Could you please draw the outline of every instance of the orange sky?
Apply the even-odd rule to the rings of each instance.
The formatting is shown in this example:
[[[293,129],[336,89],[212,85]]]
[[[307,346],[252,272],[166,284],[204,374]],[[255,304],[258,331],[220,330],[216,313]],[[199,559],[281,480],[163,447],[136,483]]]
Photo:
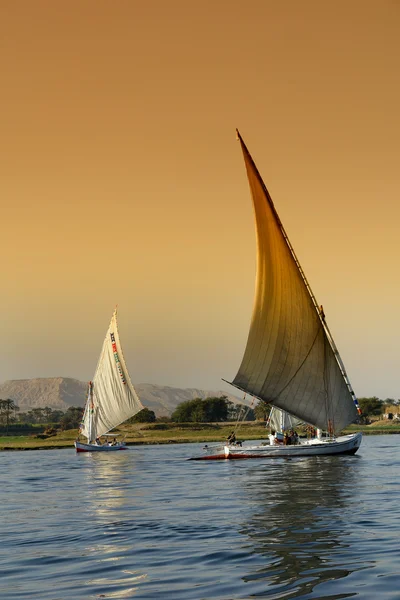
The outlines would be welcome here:
[[[120,333],[132,381],[235,391],[220,380],[233,378],[242,358],[252,310],[255,266],[255,240],[253,214],[241,151],[234,132],[238,127],[265,181],[318,301],[322,304],[357,395],[400,398],[398,371],[399,310],[399,209],[400,2],[393,0],[341,0],[329,3],[318,0],[250,0],[154,1],[116,0],[2,0],[0,25],[2,89],[0,119],[1,252],[2,262],[0,306],[3,317],[3,343],[0,350],[0,380],[33,377],[67,376],[90,380],[115,303],[119,305]]]

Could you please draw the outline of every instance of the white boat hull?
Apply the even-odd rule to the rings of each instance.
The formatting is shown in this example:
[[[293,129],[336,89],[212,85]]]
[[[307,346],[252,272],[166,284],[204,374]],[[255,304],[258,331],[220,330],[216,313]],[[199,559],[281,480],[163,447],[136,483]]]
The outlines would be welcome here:
[[[127,446],[123,443],[118,443],[115,445],[107,445],[109,444],[99,445],[93,444],[80,442],[75,440],[74,444],[77,452],[110,452],[122,450],[126,450]]]
[[[242,459],[251,458],[267,458],[290,457],[335,455],[346,454],[350,455],[355,454],[360,446],[362,439],[362,432],[357,432],[359,433],[340,436],[334,439],[318,439],[308,440],[295,445],[268,445],[266,444],[237,446],[233,445],[226,445],[222,452],[193,458],[192,460]]]

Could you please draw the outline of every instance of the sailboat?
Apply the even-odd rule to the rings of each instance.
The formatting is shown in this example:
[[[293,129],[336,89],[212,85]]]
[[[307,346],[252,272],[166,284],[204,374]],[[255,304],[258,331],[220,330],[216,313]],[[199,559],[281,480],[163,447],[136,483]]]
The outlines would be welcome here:
[[[247,343],[241,365],[231,385],[244,392],[315,428],[317,434],[314,438],[301,439],[289,445],[272,442],[250,445],[226,444],[222,454],[209,455],[202,458],[236,458],[346,454],[354,454],[361,444],[362,434],[338,435],[346,426],[358,420],[360,411],[357,399],[328,326],[322,306],[318,304],[299,262],[268,191],[242,138],[237,131],[243,155],[254,207],[257,239],[257,268],[255,300]]]
[[[120,342],[117,323],[117,309],[115,309],[106,334],[93,380],[89,382],[85,408],[78,438],[75,442],[76,452],[107,452],[127,449],[123,440],[119,440],[115,433],[111,434],[109,432],[144,408],[132,384],[123,355]],[[78,439],[80,435],[87,438],[87,442],[83,442]]]

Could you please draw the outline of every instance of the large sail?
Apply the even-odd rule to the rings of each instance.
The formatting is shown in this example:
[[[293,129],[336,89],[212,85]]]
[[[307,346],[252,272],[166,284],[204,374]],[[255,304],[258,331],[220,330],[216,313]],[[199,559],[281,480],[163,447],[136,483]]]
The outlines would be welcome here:
[[[117,325],[117,313],[115,309],[105,338],[95,374],[93,379],[89,386],[88,396],[81,428],[81,433],[87,437],[89,441],[93,441],[98,437],[106,433],[137,413],[143,408],[130,379],[121,348]]]
[[[245,353],[239,370],[232,384],[242,390],[278,407],[319,428],[337,432],[357,418],[357,410],[350,390],[325,330],[322,316],[318,313],[316,305],[284,230],[267,189],[241,137],[239,136],[244,157],[255,213],[257,240],[257,269],[255,298],[252,319]]]

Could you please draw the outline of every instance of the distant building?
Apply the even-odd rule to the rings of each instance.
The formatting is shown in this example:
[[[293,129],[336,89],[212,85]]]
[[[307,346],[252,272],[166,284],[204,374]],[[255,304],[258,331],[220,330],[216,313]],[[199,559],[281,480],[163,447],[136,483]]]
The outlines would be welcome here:
[[[396,405],[392,405],[385,407],[385,414],[384,412],[383,417],[384,419],[393,420],[400,420],[400,406]]]

